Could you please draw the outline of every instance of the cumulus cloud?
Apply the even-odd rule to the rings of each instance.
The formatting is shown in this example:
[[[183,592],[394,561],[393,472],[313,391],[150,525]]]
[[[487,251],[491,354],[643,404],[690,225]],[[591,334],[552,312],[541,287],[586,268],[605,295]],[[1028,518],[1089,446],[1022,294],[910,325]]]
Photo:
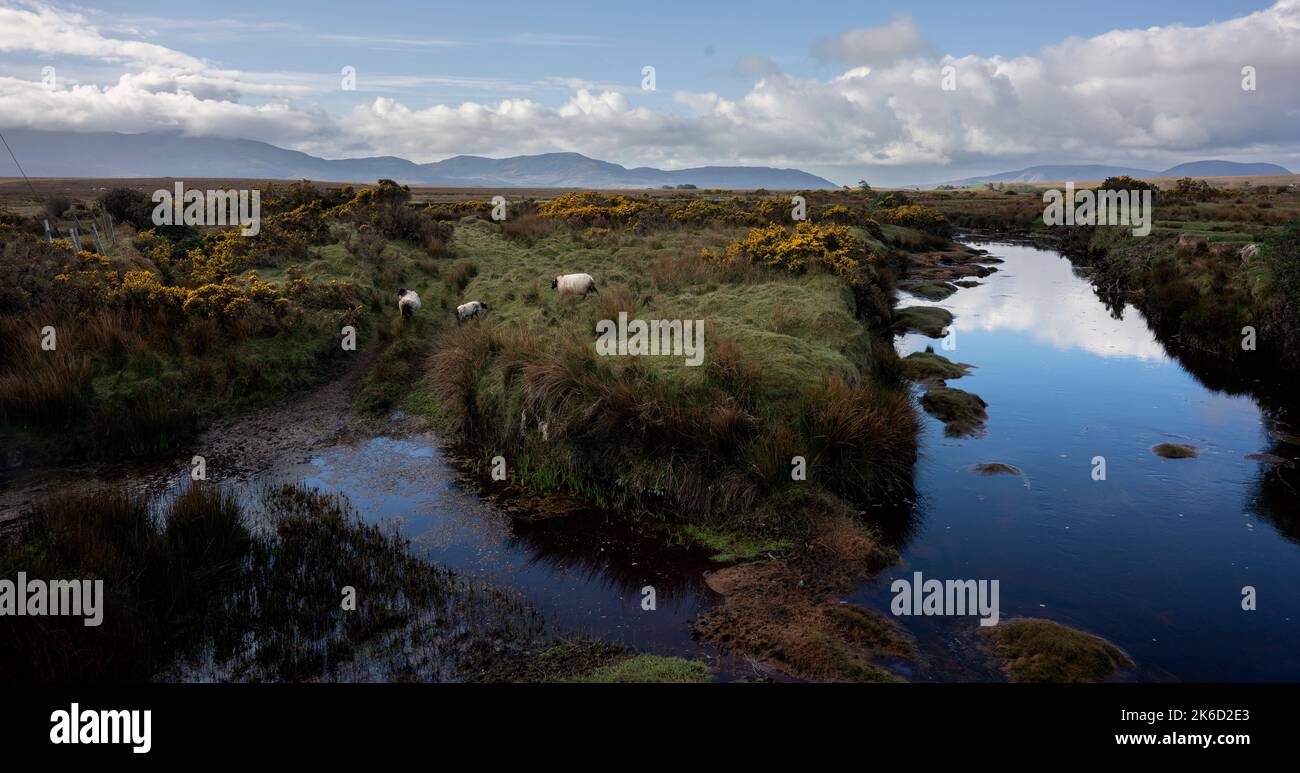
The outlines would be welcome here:
[[[823,60],[858,65],[880,65],[927,52],[930,48],[908,14],[899,14],[883,25],[851,28],[834,37],[820,41],[813,47],[814,54]]]
[[[37,82],[0,77],[0,114],[7,125],[128,131],[168,128],[196,134],[249,137],[326,155],[349,153],[396,154],[424,162],[460,152],[502,156],[569,149],[624,163],[674,167],[718,163],[835,168],[1000,165],[1035,158],[1063,163],[1101,162],[1151,166],[1198,157],[1261,157],[1282,162],[1300,157],[1296,126],[1300,80],[1293,77],[1300,55],[1300,0],[1281,0],[1267,10],[1202,26],[1118,30],[1090,38],[1071,38],[1021,57],[945,56],[932,52],[909,17],[897,17],[881,27],[852,29],[814,46],[818,57],[851,65],[830,78],[799,77],[756,55],[737,62],[753,84],[739,95],[683,91],[649,97],[638,90],[557,77],[534,83],[538,90],[568,94],[558,105],[523,92],[505,99],[424,106],[407,104],[404,97],[368,95],[342,114],[327,113],[309,100],[323,89],[300,74],[250,74],[228,71],[170,48],[103,35],[81,16],[39,5],[0,8],[0,52],[32,51],[124,62],[131,70],[114,83],[43,90]],[[1241,69],[1256,67],[1258,90],[1243,91]],[[956,89],[941,89],[946,66],[954,68]]]

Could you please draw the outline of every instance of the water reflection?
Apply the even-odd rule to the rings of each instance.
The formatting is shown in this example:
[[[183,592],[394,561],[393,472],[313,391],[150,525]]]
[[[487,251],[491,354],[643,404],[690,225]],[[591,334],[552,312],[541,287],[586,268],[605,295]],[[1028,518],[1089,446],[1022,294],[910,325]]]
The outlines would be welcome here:
[[[1300,679],[1300,655],[1289,645],[1300,632],[1300,554],[1295,543],[1296,501],[1290,469],[1272,469],[1244,457],[1261,452],[1294,458],[1296,450],[1269,438],[1278,413],[1247,392],[1208,389],[1172,358],[1136,310],[1115,317],[1065,260],[1048,251],[1017,245],[983,245],[1006,262],[979,287],[965,289],[940,304],[956,314],[956,352],[940,352],[978,368],[952,385],[981,395],[989,404],[988,436],[980,439],[944,439],[940,423],[927,417],[924,457],[917,468],[918,528],[902,546],[905,563],[862,589],[854,598],[887,609],[889,579],[917,569],[934,578],[1000,579],[1004,616],[1042,616],[1101,634],[1127,649],[1140,664],[1142,678],[1201,680]],[[1195,460],[1164,460],[1149,451],[1160,442],[1188,443],[1201,451]],[[979,477],[969,468],[983,462],[1005,462],[1024,470],[1022,476]],[[1271,601],[1252,613],[1240,609],[1241,589],[1250,584]],[[909,335],[898,343],[903,353],[937,342]],[[1096,457],[1105,457],[1107,480],[1092,479]]]

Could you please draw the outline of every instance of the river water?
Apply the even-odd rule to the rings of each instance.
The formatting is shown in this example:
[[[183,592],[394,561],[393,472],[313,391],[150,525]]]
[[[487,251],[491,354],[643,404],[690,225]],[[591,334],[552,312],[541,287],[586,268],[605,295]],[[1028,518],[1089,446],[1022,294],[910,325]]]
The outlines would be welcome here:
[[[916,469],[919,505],[897,541],[905,561],[862,588],[853,600],[887,610],[894,577],[999,580],[1001,615],[1044,617],[1098,634],[1126,649],[1138,664],[1137,678],[1155,680],[1224,681],[1300,680],[1300,553],[1295,472],[1244,458],[1249,454],[1270,453],[1295,459],[1300,448],[1276,441],[1277,415],[1249,395],[1210,390],[1165,350],[1136,309],[1113,315],[1066,260],[1055,252],[1008,244],[973,244],[1006,261],[979,286],[962,290],[939,304],[955,313],[954,351],[945,351],[941,342],[910,334],[896,342],[902,355],[931,345],[940,355],[977,366],[971,375],[948,384],[984,397],[990,414],[984,438],[946,439],[941,423],[927,416],[922,458]],[[962,639],[952,634],[970,622],[900,617],[915,634],[958,657]],[[1162,459],[1149,449],[1165,441],[1198,447],[1198,459]],[[984,477],[971,472],[970,466],[988,462],[1014,464],[1024,475]],[[1243,587],[1255,588],[1257,610],[1243,611]],[[1094,480],[1094,457],[1105,459],[1105,480]]]

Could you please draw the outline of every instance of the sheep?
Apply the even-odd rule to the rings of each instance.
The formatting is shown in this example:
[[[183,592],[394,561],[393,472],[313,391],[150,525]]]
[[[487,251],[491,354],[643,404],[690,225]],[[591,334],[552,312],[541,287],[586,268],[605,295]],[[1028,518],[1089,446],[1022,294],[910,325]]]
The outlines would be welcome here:
[[[403,316],[408,319],[413,316],[415,312],[420,310],[421,306],[421,302],[419,296],[416,292],[403,288],[399,288],[397,292],[398,306]]]
[[[1240,248],[1239,255],[1243,263],[1248,263],[1257,256],[1259,252],[1259,248],[1257,244],[1252,243]]]
[[[1208,243],[1205,237],[1189,234],[1182,234],[1178,237],[1177,244],[1178,249],[1187,249],[1193,251],[1201,251],[1206,249]]]
[[[594,279],[587,273],[558,275],[552,280],[551,287],[559,291],[560,295],[578,295],[585,298],[587,294],[593,292],[599,295]]]
[[[488,304],[480,301],[471,301],[457,306],[457,313],[459,321],[464,321],[472,317],[477,317],[481,312],[489,309]]]

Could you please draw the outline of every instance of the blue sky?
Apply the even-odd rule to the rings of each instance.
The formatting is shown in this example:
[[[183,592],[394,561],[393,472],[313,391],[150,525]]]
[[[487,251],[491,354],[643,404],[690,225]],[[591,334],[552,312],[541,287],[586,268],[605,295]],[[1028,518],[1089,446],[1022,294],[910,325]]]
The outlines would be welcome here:
[[[133,2],[84,0],[77,5],[0,0],[0,12],[17,21],[0,33],[0,109],[9,125],[128,131],[174,128],[190,133],[248,137],[331,157],[392,153],[427,162],[461,152],[495,156],[570,149],[621,163],[677,167],[707,163],[763,163],[804,168],[843,183],[866,177],[884,184],[924,182],[1039,163],[1093,162],[1159,166],[1210,156],[1295,164],[1298,150],[1281,136],[1300,99],[1280,79],[1295,80],[1299,56],[1287,24],[1300,17],[1300,3],[1098,0],[1074,8],[1042,2],[845,2],[469,3]],[[25,88],[47,63],[58,68],[61,86],[35,106]],[[1243,98],[1237,83],[1243,65],[1259,66],[1270,89]],[[929,92],[945,63],[958,67],[960,88],[947,97]],[[1217,123],[1198,99],[1218,110],[1249,111],[1250,130]],[[338,88],[343,66],[357,68],[356,91]],[[645,64],[655,67],[656,90],[640,88]],[[1060,116],[1082,114],[1092,126],[1066,127]],[[173,94],[194,98],[187,109]]]

